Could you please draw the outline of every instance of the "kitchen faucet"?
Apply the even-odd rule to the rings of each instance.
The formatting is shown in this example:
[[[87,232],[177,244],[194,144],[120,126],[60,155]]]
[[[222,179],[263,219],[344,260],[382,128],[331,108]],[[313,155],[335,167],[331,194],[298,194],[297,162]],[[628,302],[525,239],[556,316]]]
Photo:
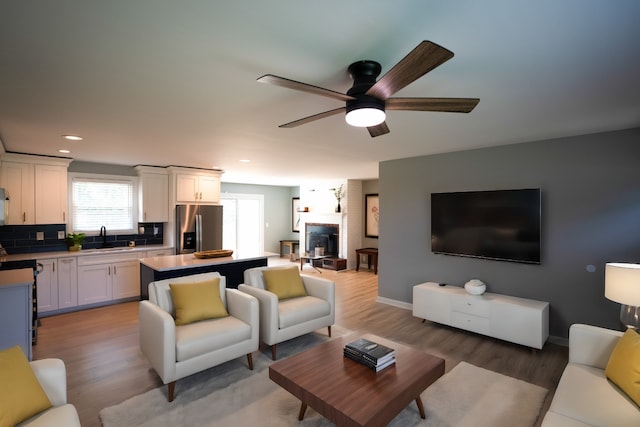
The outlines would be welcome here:
[[[107,243],[106,239],[107,235],[106,228],[103,224],[100,229],[100,233],[99,236],[102,237],[102,247],[107,247]]]

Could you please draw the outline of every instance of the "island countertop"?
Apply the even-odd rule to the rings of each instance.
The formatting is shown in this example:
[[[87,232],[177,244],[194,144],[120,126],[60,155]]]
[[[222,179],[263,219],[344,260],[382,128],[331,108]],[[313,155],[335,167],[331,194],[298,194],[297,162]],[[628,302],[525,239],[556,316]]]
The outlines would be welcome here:
[[[218,272],[226,278],[226,287],[231,288],[237,288],[239,284],[244,283],[244,271],[250,268],[266,266],[268,257],[273,256],[278,256],[278,254],[269,252],[262,252],[258,254],[233,254],[232,256],[200,259],[191,254],[174,255],[140,258],[140,299],[148,299],[148,284],[154,281],[208,272]]]
[[[223,264],[228,264],[261,259],[271,256],[276,256],[276,253],[264,252],[256,255],[246,256],[233,254],[227,257],[207,258],[203,259],[197,258],[192,254],[187,254],[164,256],[149,257],[139,259],[140,263],[158,272],[186,269]]]

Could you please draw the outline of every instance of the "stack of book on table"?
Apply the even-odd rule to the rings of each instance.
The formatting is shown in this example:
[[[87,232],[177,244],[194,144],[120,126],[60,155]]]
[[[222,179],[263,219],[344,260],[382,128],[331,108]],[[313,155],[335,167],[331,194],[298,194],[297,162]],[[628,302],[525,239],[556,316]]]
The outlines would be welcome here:
[[[346,344],[344,348],[344,355],[349,358],[362,364],[372,369],[377,372],[395,363],[395,350],[378,343],[362,338]]]

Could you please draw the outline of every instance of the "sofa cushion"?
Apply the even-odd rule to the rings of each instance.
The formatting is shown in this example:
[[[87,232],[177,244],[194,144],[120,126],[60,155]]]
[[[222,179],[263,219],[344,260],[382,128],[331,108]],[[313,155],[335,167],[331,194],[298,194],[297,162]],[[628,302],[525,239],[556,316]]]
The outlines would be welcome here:
[[[179,362],[217,350],[227,348],[237,343],[250,339],[251,335],[251,329],[250,325],[232,316],[222,318],[203,321],[180,326],[176,326],[176,361]]]
[[[541,427],[594,427],[591,425],[574,419],[561,414],[556,413],[549,410],[545,415]]]
[[[77,412],[75,408],[72,404],[65,404],[65,405],[54,407],[31,418],[17,425],[19,427],[49,427],[54,426],[75,427],[79,427],[81,426]]]
[[[325,316],[329,315],[331,311],[331,306],[327,301],[315,297],[307,296],[304,297],[288,299],[280,302],[278,306],[279,314],[279,328],[284,329],[291,326],[296,325]]]
[[[22,350],[18,345],[0,352],[0,427],[13,426],[30,417],[51,407],[51,402],[37,379],[29,363]]]
[[[640,410],[626,395],[606,379],[604,370],[584,365],[568,363],[560,380],[550,407],[551,411],[579,421],[588,425],[614,427],[625,427],[635,425],[640,425]]]
[[[170,287],[173,304],[175,308],[175,321],[176,325],[183,325],[203,320],[224,317],[229,315],[220,297],[219,282],[220,278],[215,278],[207,281],[194,283],[170,283]]]
[[[160,280],[152,282],[148,285],[149,295],[149,300],[169,313],[175,318],[175,310],[171,295],[170,284],[183,283],[194,283],[206,281],[215,278],[220,278],[220,292],[223,303],[226,305],[226,295],[224,291],[226,288],[226,278],[217,272],[209,272],[207,273],[202,273]]]
[[[630,397],[636,404],[640,405],[640,335],[634,329],[627,329],[616,345],[609,359],[605,372],[606,376]]]
[[[288,267],[266,269],[262,271],[266,289],[271,292],[277,295],[279,300],[283,300],[307,295],[304,285],[297,266],[286,266]]]

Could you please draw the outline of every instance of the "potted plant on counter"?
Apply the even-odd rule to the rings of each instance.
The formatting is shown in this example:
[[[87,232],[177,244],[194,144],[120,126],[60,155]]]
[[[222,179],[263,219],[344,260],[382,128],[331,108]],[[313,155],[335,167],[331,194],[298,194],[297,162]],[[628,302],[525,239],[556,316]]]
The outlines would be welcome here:
[[[65,241],[68,247],[68,251],[80,251],[82,248],[82,244],[85,238],[85,233],[68,233]]]

